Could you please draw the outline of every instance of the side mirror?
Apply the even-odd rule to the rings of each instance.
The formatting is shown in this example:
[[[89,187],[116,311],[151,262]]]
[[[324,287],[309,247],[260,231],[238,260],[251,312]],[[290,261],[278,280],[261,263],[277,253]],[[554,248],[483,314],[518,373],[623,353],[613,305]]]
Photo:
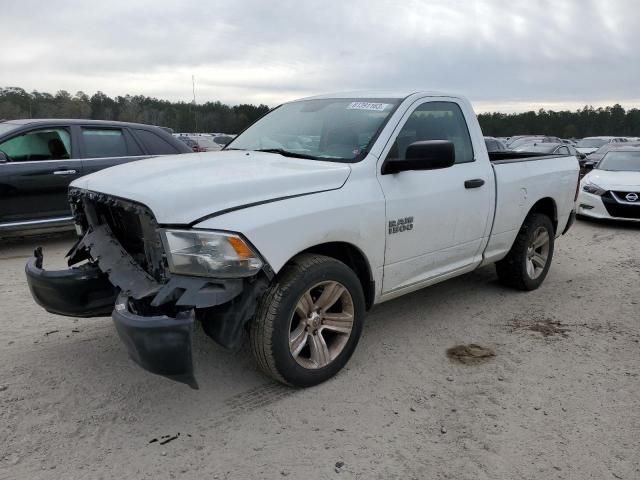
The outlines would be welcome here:
[[[0,163],[7,163],[9,159],[8,160],[8,156],[4,152],[0,151]]]
[[[415,142],[409,145],[406,151],[406,159],[387,159],[383,165],[381,173],[384,175],[398,173],[403,171],[416,170],[430,170],[447,168],[453,166],[455,162],[455,150],[452,142],[443,140],[432,140],[428,141],[421,141]]]
[[[585,160],[587,157],[588,156],[583,153],[578,152],[578,158],[581,160]]]

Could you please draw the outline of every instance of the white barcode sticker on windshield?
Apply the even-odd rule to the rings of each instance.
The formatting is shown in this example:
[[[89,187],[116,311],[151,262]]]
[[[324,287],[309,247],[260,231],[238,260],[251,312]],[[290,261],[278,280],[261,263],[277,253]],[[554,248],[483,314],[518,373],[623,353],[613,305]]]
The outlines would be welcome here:
[[[381,103],[359,102],[351,102],[347,107],[347,109],[363,110],[380,111],[384,111],[386,107],[391,104]]]

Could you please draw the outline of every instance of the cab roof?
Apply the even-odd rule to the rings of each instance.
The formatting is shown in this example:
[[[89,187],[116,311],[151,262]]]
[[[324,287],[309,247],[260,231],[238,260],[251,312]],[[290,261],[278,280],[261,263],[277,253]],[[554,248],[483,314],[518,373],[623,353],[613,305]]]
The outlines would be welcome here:
[[[356,99],[360,98],[364,99],[369,98],[386,98],[405,99],[413,95],[442,97],[447,97],[462,98],[458,95],[433,91],[412,90],[396,91],[384,91],[376,90],[366,91],[360,90],[358,91],[351,91],[322,94],[303,98],[298,100],[325,99]]]

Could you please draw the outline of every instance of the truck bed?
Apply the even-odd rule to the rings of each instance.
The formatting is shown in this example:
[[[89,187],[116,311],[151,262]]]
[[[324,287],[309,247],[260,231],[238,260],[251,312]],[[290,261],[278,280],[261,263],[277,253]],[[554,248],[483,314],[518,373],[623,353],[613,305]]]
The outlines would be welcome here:
[[[551,199],[555,202],[556,218],[552,219],[558,224],[557,236],[561,234],[567,222],[574,203],[575,188],[579,169],[577,157],[569,155],[551,155],[528,152],[498,152],[489,154],[496,181],[496,204],[493,227],[490,241],[485,251],[485,264],[499,260],[511,246],[527,213],[538,199]],[[539,162],[535,160],[550,160],[547,162]]]

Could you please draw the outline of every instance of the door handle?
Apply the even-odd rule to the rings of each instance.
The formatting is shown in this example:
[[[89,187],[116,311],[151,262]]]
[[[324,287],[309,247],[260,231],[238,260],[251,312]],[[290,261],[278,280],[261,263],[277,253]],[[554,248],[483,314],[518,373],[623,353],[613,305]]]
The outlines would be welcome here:
[[[469,180],[466,180],[464,183],[465,188],[468,189],[477,188],[482,187],[485,183],[486,182],[482,179],[473,179]]]
[[[53,174],[56,175],[74,175],[78,172],[75,171],[77,170],[71,169],[67,170],[59,170],[53,171]]]

